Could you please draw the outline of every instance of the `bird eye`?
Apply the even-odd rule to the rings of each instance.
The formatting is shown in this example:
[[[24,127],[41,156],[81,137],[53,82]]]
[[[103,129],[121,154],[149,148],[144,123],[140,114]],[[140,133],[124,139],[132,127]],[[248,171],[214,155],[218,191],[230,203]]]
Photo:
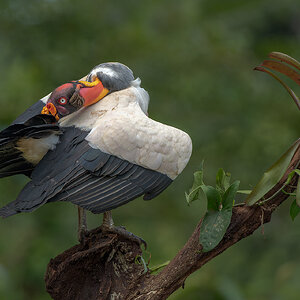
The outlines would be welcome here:
[[[65,105],[67,103],[67,99],[63,97],[61,97],[60,99],[59,97],[58,103],[62,105]]]

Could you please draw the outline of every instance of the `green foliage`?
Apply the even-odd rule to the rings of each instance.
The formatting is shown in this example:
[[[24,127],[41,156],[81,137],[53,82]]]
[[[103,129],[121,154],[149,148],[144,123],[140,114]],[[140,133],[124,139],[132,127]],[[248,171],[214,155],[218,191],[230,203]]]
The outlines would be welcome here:
[[[299,213],[300,212],[300,208],[296,202],[296,198],[292,203],[290,207],[290,215],[293,221],[294,221],[294,220]]]
[[[203,247],[202,251],[207,252],[211,250],[217,246],[223,237],[230,223],[231,218],[232,214],[232,209],[223,209],[218,211],[208,211],[205,216],[202,223],[200,231],[200,235],[199,239]]]
[[[290,172],[284,185],[285,186],[289,184],[290,184],[291,180],[295,175],[296,173],[299,177],[300,175],[300,170],[298,169],[294,169],[294,170]]]
[[[199,198],[202,199],[202,197],[201,192],[199,196],[199,191],[201,190],[201,186],[203,186],[204,185],[203,180],[203,163],[202,161],[200,168],[200,170],[195,172],[193,176],[194,176],[194,181],[192,187],[189,191],[189,193],[185,193],[185,195],[188,205],[192,202],[199,199]]]
[[[228,209],[229,208],[231,209],[234,203],[235,196],[237,192],[239,187],[240,181],[236,181],[232,183],[225,192],[222,198],[222,205],[224,209]]]
[[[261,179],[258,183],[254,188],[248,197],[247,196],[246,203],[249,205],[253,205],[259,200],[278,183],[283,176],[286,171],[293,156],[296,150],[300,144],[300,140],[298,140],[281,156],[279,160],[275,163],[266,171]]]
[[[298,180],[297,184],[296,191],[295,193],[289,193],[290,196],[294,196],[295,198],[290,207],[290,215],[293,221],[299,213],[300,209],[300,171],[299,169],[295,169],[289,174],[282,190],[285,194],[284,187],[286,186],[289,184],[290,184],[292,178],[297,174],[298,176]]]
[[[203,189],[205,186],[203,180],[203,166],[204,162],[202,161],[200,168],[200,170],[195,172],[194,175],[194,181],[192,187],[189,191],[189,193],[185,193],[186,200],[189,206],[192,201],[199,200],[200,202],[199,217],[201,218],[205,215],[207,208],[208,203],[206,194]]]
[[[224,194],[227,189],[228,189],[230,185],[230,181],[231,175],[230,173],[225,173],[225,171],[221,168],[220,168],[217,173],[216,180],[216,187],[219,192],[223,194]]]
[[[298,206],[300,207],[300,178],[299,176],[296,190],[296,199],[295,199]],[[298,171],[300,171],[299,169]]]
[[[222,204],[222,197],[220,192],[215,188],[211,186],[205,186],[201,187],[206,197],[207,201],[207,210],[211,210],[218,211],[220,208]]]
[[[207,252],[211,250],[217,246],[222,239],[230,223],[232,214],[232,207],[234,202],[234,198],[237,192],[239,185],[239,181],[236,181],[226,189],[223,195],[219,194],[221,199],[219,201],[219,198],[211,199],[207,202],[214,202],[215,205],[211,205],[206,214],[203,220],[200,230],[200,235],[199,239],[203,247],[203,252]],[[215,206],[220,202],[218,207]],[[217,189],[214,190],[217,191]]]
[[[205,185],[203,178],[203,163],[201,164],[201,170],[194,173],[194,180],[192,188],[190,190],[189,194],[186,193],[186,199],[189,204],[198,199],[202,204],[199,213],[199,217],[203,218],[202,224],[200,230],[200,242],[203,247],[203,252],[208,252],[218,245],[225,233],[230,223],[235,196],[238,190],[240,181],[236,181],[230,185],[231,174],[226,172],[222,169],[218,170],[216,178],[216,187]]]

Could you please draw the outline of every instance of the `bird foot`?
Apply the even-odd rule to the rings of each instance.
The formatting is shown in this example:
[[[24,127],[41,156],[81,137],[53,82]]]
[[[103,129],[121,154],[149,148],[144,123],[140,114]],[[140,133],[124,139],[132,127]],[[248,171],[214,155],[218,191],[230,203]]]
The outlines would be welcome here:
[[[78,240],[80,244],[84,244],[85,241],[89,234],[89,232],[86,228],[82,227],[78,230]]]
[[[136,243],[140,246],[144,245],[145,250],[147,249],[147,245],[146,241],[130,232],[126,230],[126,228],[122,226],[107,226],[104,224],[103,223],[101,227],[102,233],[114,233],[118,235]]]

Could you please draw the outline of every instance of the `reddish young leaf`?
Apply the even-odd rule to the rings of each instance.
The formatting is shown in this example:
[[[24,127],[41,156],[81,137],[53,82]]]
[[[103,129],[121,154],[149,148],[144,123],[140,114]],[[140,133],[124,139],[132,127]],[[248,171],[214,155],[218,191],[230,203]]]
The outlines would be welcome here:
[[[283,62],[279,62],[271,60],[264,60],[261,66],[266,67],[273,70],[277,71],[287,76],[294,81],[299,85],[300,85],[300,73],[297,72],[293,69],[287,65],[282,63]]]
[[[268,56],[271,58],[279,60],[291,65],[299,70],[300,70],[300,63],[295,59],[291,57],[286,54],[279,52],[271,52]]]

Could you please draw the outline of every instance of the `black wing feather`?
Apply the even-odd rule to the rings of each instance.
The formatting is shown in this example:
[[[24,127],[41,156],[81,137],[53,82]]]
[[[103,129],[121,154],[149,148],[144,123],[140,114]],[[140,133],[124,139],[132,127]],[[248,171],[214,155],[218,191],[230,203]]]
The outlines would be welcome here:
[[[143,195],[145,200],[152,199],[164,190],[172,181],[169,177],[161,173],[142,167],[101,151],[97,149],[91,148],[85,138],[88,133],[80,130],[77,128],[72,127],[63,129],[64,133],[59,144],[54,151],[49,151],[42,160],[36,167],[32,173],[32,181],[27,184],[21,192],[16,200],[0,210],[0,215],[5,216],[11,215],[23,211],[32,211],[44,203],[58,201],[68,201],[78,205],[95,213],[100,213],[115,208]]]
[[[44,137],[46,137],[54,133],[57,134],[59,133],[59,127],[52,123],[56,122],[54,117],[46,115],[36,115],[28,120],[22,124],[15,124],[11,125],[5,129],[0,132],[0,178],[17,174],[25,174],[29,177],[34,167],[34,165],[24,159],[23,154],[18,148],[18,143],[21,139],[30,138],[38,139]]]

